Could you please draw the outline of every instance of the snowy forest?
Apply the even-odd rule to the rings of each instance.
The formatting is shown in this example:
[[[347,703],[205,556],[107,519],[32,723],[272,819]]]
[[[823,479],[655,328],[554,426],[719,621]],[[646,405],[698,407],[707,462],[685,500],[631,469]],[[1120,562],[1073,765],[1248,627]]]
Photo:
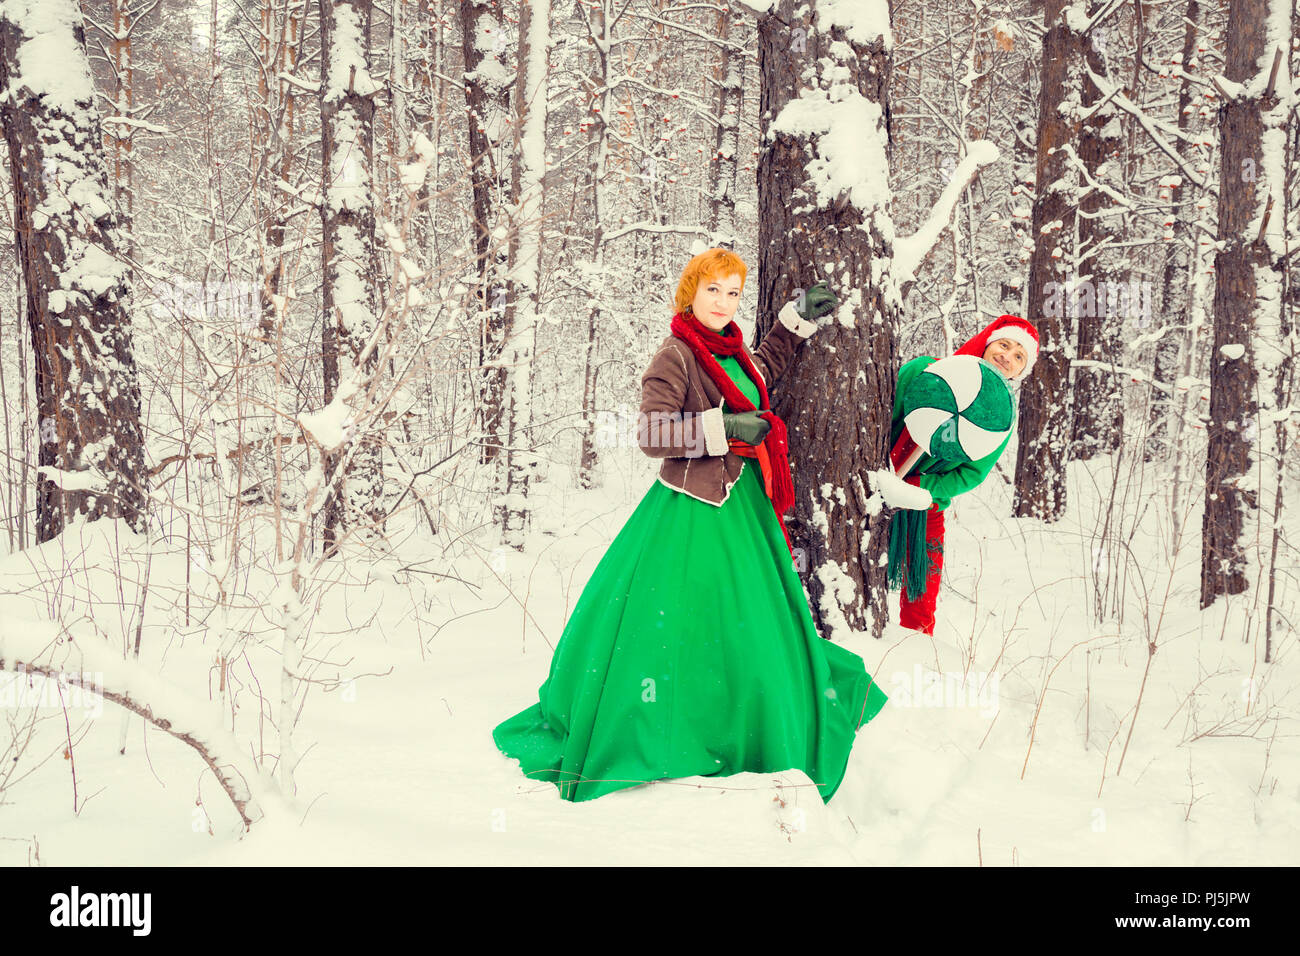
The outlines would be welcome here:
[[[296,863],[1162,865],[1299,861],[1300,395],[1300,9],[1286,0],[0,0],[0,383],[5,586],[0,607],[0,862],[8,866]],[[730,250],[748,267],[735,321],[752,353],[781,333],[783,308],[823,282],[836,301],[769,388],[787,435],[794,504],[783,519],[803,596],[821,639],[858,655],[890,700],[859,732],[834,801],[799,767],[667,778],[573,806],[493,746],[492,728],[536,698],[580,594],[664,464],[637,442],[644,373],[669,333],[683,267],[706,249]],[[890,510],[876,501],[901,365],[918,356],[945,357],[1003,314],[1032,323],[1038,348],[1006,450],[984,480],[950,504],[934,634],[903,627],[888,576]],[[703,558],[689,569],[705,587],[728,587],[723,569]]]

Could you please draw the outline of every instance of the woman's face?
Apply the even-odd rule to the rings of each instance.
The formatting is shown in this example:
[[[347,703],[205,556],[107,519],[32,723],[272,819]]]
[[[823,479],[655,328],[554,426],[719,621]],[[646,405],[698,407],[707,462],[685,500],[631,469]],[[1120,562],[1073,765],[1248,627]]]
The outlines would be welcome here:
[[[714,331],[721,331],[730,323],[739,303],[742,286],[742,281],[738,273],[725,277],[700,280],[692,304],[692,310],[695,315],[705,326]]]
[[[1018,343],[1008,338],[998,338],[991,340],[982,358],[999,367],[1007,378],[1015,378],[1024,368],[1027,360],[1024,348]]]

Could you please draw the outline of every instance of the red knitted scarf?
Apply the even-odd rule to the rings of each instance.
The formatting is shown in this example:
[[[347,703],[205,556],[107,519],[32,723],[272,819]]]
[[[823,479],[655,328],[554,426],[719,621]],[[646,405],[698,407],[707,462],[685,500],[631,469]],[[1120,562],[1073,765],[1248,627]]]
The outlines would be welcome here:
[[[743,336],[733,321],[720,334],[705,327],[695,315],[679,313],[672,317],[670,333],[686,342],[700,364],[719,388],[732,411],[758,411],[771,427],[762,444],[770,464],[770,497],[780,525],[793,554],[793,548],[782,517],[794,505],[794,492],[788,457],[787,433],[784,423],[769,407],[769,396],[764,382],[743,344]],[[759,410],[755,408],[716,361],[714,354],[735,356],[759,390],[761,402]]]

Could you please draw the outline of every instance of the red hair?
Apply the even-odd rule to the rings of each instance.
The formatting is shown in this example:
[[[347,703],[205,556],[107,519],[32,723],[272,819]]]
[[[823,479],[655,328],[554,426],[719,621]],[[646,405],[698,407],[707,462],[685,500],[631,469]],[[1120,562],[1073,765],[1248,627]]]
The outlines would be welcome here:
[[[743,288],[747,272],[745,264],[737,254],[724,248],[711,248],[693,257],[684,268],[677,287],[674,303],[676,313],[686,314],[690,308],[701,280],[710,281],[732,274],[739,274]]]

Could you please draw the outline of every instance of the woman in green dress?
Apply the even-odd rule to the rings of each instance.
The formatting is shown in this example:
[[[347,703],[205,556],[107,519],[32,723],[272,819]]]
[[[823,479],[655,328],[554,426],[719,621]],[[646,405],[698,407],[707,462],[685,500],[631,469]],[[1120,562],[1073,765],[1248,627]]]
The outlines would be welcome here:
[[[837,300],[821,282],[806,292],[802,311],[787,303],[761,345],[751,354],[733,320],[746,274],[745,264],[732,251],[712,248],[690,260],[679,281],[671,334],[665,339],[642,378],[639,444],[647,454],[663,460],[659,476],[610,546],[588,582],[558,642],[537,702],[494,728],[493,740],[530,778],[554,782],[562,798],[577,802],[660,779],[800,769],[813,780],[827,802],[842,782],[856,730],[876,715],[887,699],[857,655],[817,635],[781,517],[794,501],[783,424],[771,411],[767,388]]]

